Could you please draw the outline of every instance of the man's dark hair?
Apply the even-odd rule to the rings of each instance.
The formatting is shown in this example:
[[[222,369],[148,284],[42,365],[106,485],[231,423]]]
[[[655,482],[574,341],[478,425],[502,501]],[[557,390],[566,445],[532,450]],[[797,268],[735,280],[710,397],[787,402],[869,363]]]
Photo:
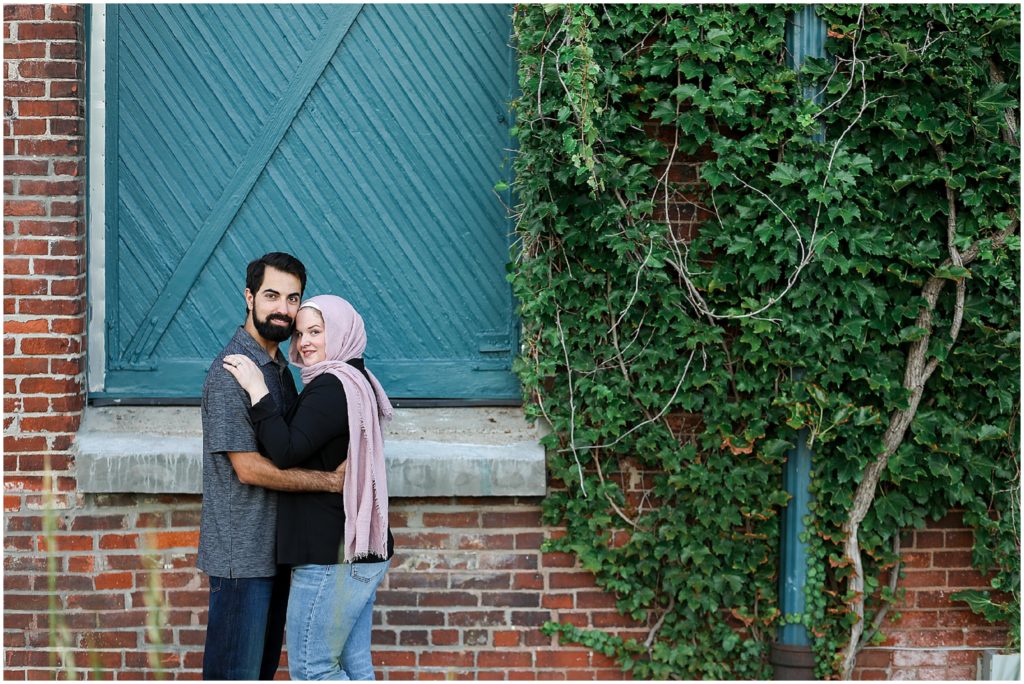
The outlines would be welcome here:
[[[289,254],[281,252],[272,252],[250,262],[247,267],[246,274],[246,288],[255,296],[263,282],[267,265],[296,277],[300,280],[300,295],[304,292],[306,284],[306,270],[301,261]]]

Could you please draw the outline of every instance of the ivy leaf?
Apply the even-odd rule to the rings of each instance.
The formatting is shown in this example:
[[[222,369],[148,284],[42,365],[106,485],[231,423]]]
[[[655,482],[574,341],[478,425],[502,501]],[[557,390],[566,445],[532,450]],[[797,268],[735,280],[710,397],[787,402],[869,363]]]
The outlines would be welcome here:
[[[767,457],[780,457],[788,449],[793,448],[794,444],[791,442],[781,439],[773,439],[765,442],[762,446],[760,452]]]
[[[910,55],[909,50],[907,45],[900,43],[894,43],[893,47],[896,53],[900,58],[904,64],[908,64],[910,61]]]
[[[820,405],[825,405],[828,401],[828,396],[820,386],[812,384],[807,386],[807,393]]]
[[[650,66],[650,73],[652,76],[663,77],[673,73],[676,69],[676,65],[674,60],[666,58],[662,58],[652,62]]]
[[[778,163],[769,176],[770,179],[777,182],[783,186],[788,186],[800,180],[800,175],[796,168],[792,165],[787,163]]]
[[[881,418],[877,411],[869,407],[860,407],[854,414],[853,422],[855,426],[860,427],[871,425],[876,425],[881,423]]]
[[[955,600],[963,601],[967,603],[972,612],[983,616],[988,620],[995,622],[1005,618],[1006,604],[1002,604],[992,601],[990,592],[981,590],[967,590],[952,594],[951,598]]]
[[[994,425],[985,424],[980,427],[975,437],[976,441],[982,442],[983,441],[1005,438],[1008,434],[1005,430]]]
[[[850,170],[862,173],[870,172],[873,168],[873,164],[870,158],[863,154],[857,153],[851,158],[848,165]]]
[[[916,326],[909,326],[902,329],[899,334],[899,342],[913,342],[924,338],[928,334],[928,330],[922,327]]]
[[[916,175],[907,174],[899,177],[891,185],[892,189],[897,192],[902,190],[912,183],[917,182],[920,178]]]
[[[727,38],[731,36],[733,32],[727,29],[711,29],[706,34],[704,38],[708,42],[720,44],[724,43]]]
[[[676,116],[676,109],[674,104],[667,100],[660,100],[654,107],[651,113],[652,118],[656,119],[663,123],[670,123]]]
[[[999,83],[993,85],[980,96],[975,102],[976,108],[981,111],[998,111],[1018,106],[1017,100],[1008,92],[1009,84],[1005,83]]]

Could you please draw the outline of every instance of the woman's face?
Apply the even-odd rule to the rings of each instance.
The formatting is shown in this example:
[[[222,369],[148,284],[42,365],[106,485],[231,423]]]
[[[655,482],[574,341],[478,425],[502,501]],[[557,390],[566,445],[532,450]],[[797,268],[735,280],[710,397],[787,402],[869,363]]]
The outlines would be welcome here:
[[[320,313],[314,309],[307,307],[300,309],[295,319],[295,326],[297,338],[296,342],[299,352],[304,364],[308,366],[324,361],[326,357],[326,333],[324,323]]]

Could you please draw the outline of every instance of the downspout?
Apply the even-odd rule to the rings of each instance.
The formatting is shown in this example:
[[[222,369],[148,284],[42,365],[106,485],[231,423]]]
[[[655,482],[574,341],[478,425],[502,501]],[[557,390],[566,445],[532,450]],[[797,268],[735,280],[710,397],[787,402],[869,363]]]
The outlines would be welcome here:
[[[813,453],[808,446],[808,429],[803,429],[798,432],[796,448],[788,452],[783,475],[783,487],[791,497],[782,515],[782,537],[780,547],[780,573],[779,588],[780,608],[784,616],[795,614],[803,616],[806,610],[807,544],[801,538],[805,532],[805,519],[809,514],[811,474]],[[799,624],[784,624],[772,648],[771,659],[775,680],[814,680],[814,656],[806,626]],[[824,23],[816,14],[816,5],[800,6],[788,19],[786,27],[787,64],[798,73],[807,57],[824,58],[824,47],[827,31]],[[803,98],[821,100],[812,88],[804,86]],[[823,127],[813,138],[820,143],[824,141]],[[802,373],[797,371],[794,378],[798,380]]]

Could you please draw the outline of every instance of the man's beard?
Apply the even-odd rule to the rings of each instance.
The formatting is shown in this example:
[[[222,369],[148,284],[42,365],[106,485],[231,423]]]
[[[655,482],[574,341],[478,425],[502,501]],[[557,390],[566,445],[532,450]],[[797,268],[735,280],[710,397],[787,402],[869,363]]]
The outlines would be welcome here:
[[[264,339],[274,342],[283,342],[291,336],[294,330],[294,322],[292,318],[281,314],[272,314],[260,321],[253,310],[253,318],[254,326],[257,331]],[[283,326],[277,325],[270,321],[279,320],[284,322],[288,325]]]

